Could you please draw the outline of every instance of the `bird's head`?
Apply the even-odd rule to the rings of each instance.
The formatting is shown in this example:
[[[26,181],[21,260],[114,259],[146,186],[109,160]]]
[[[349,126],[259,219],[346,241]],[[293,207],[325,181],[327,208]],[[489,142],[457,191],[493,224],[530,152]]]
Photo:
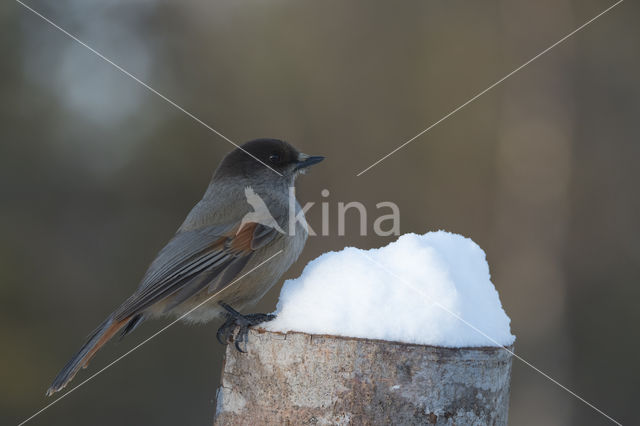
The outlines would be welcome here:
[[[227,154],[216,171],[213,179],[234,178],[251,181],[268,181],[291,185],[298,175],[306,172],[309,167],[322,161],[325,157],[319,156],[311,156],[300,152],[287,142],[276,139],[257,139],[246,143]]]

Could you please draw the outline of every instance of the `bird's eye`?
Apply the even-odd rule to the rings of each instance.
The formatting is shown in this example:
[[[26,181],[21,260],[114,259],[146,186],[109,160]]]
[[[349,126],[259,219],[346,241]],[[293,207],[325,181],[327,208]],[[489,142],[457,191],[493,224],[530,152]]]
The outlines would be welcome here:
[[[269,157],[269,161],[272,163],[278,163],[280,160],[280,155],[277,153],[271,153]]]

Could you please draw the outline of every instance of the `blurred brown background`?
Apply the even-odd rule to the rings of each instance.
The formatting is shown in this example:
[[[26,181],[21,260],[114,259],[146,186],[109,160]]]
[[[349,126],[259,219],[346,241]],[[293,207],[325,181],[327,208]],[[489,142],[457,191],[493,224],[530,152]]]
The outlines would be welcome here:
[[[298,182],[300,200],[321,202],[320,190],[330,189],[332,236],[312,238],[288,277],[297,277],[305,263],[324,252],[350,245],[366,248],[387,244],[392,238],[360,237],[354,220],[343,237],[337,237],[337,201],[363,201],[374,214],[376,202],[390,200],[400,205],[402,233],[444,229],[470,236],[486,250],[495,284],[511,321],[519,354],[621,422],[640,424],[636,399],[639,387],[640,201],[639,190],[640,114],[640,7],[629,0],[361,177],[355,174],[613,3],[606,1],[409,1],[405,2],[287,1],[31,0],[29,4],[238,143],[262,136],[285,138],[307,153],[327,155],[327,160]],[[147,265],[201,195],[217,162],[233,147],[14,2],[0,5],[1,45],[0,246],[0,424],[16,424],[51,401],[43,396],[52,378],[95,326],[135,288]],[[211,424],[223,350],[213,339],[217,324],[191,327],[178,324],[32,421],[31,425]],[[520,362],[514,362],[510,415],[511,425],[608,425],[606,419]],[[76,385],[164,325],[150,321],[121,343],[108,345],[71,385]],[[280,287],[276,287],[256,310],[273,311]],[[308,220],[320,229],[320,207],[315,205]]]

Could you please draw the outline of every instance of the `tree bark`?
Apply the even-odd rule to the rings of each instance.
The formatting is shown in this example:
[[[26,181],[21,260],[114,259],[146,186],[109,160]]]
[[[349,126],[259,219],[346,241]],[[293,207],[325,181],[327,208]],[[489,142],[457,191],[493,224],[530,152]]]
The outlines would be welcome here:
[[[296,332],[283,334],[251,329],[246,353],[240,353],[231,345],[227,348],[220,388],[217,394],[215,425],[308,424],[365,424],[507,425],[512,356],[505,349],[492,347],[474,348],[447,348],[365,339],[312,335]]]

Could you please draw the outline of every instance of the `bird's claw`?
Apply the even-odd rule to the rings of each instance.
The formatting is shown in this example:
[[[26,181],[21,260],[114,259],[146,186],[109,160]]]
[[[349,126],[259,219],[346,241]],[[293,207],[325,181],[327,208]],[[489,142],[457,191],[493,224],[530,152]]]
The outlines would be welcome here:
[[[227,319],[218,330],[216,334],[217,340],[222,344],[228,344],[233,342],[236,349],[243,354],[247,352],[240,347],[240,343],[244,343],[245,349],[248,341],[248,335],[249,327],[275,319],[275,315],[271,314],[251,314],[243,315],[227,304],[222,302],[220,304],[226,311]]]

